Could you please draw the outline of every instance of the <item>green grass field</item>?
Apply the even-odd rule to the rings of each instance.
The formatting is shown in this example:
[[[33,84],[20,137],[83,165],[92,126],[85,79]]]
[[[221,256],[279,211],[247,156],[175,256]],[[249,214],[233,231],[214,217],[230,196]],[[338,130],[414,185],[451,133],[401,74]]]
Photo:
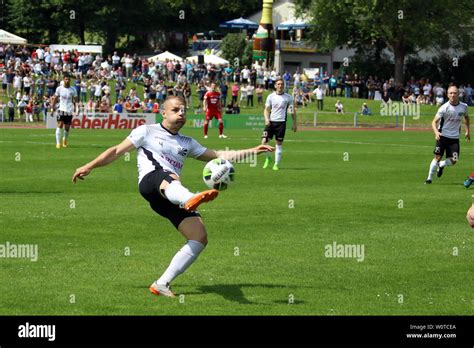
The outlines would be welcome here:
[[[83,182],[73,185],[70,180],[74,170],[126,136],[129,131],[109,130],[72,130],[69,148],[57,150],[54,146],[54,130],[36,129],[0,129],[1,196],[0,217],[0,244],[38,244],[38,261],[0,257],[0,315],[474,315],[472,268],[474,264],[473,232],[464,217],[471,203],[471,193],[461,183],[472,170],[473,146],[462,141],[460,164],[450,168],[430,186],[424,185],[435,137],[428,132],[351,131],[304,131],[287,133],[281,171],[262,170],[263,156],[256,167],[236,163],[236,183],[212,202],[202,206],[201,212],[209,234],[209,245],[190,269],[173,282],[174,291],[184,296],[174,299],[155,297],[148,292],[148,287],[164,270],[184,240],[168,221],[153,212],[138,192],[135,153],[93,173]],[[227,130],[228,139],[218,140],[212,128],[210,139],[202,139],[201,130],[185,130],[207,147],[239,149],[254,146],[259,142],[260,131]],[[325,247],[334,243],[364,245],[364,260],[359,262],[354,258],[330,258],[325,256]],[[201,174],[204,163],[188,159],[181,180],[193,191],[204,190]]]

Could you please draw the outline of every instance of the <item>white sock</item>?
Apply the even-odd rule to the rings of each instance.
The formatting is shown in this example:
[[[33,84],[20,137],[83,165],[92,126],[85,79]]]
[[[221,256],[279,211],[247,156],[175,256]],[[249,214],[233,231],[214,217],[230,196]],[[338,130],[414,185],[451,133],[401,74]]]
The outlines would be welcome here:
[[[451,158],[449,158],[445,160],[440,162],[440,167],[442,168],[446,166],[451,166],[452,164],[451,160],[449,159]]]
[[[66,139],[67,140],[69,135],[69,131],[64,130],[64,139]]]
[[[61,136],[61,128],[57,127],[56,130],[56,144],[60,144]]]
[[[278,165],[280,163],[282,155],[282,145],[278,145],[277,143],[275,153],[275,164]]]
[[[189,191],[188,189],[183,186],[182,186],[180,182],[176,180],[174,180],[169,184],[165,190],[165,195],[170,202],[177,205],[183,206],[194,194]]]
[[[433,159],[430,164],[430,167],[428,176],[427,180],[432,180],[432,177],[435,172],[438,165],[438,162],[434,159]]]
[[[188,269],[190,265],[194,262],[205,247],[202,243],[192,240],[188,240],[188,242],[176,253],[167,269],[163,274],[156,282],[158,284],[167,284],[172,282],[177,276],[181,274]]]

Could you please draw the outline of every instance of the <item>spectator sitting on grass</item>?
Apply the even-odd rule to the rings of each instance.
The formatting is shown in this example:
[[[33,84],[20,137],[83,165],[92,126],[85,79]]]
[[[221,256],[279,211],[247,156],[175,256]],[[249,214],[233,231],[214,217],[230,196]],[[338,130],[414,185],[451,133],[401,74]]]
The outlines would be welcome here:
[[[372,115],[371,111],[367,104],[367,103],[364,102],[361,109],[361,114],[364,115]]]
[[[336,102],[335,107],[336,113],[344,114],[343,105],[340,101],[341,100],[337,100],[337,104]]]
[[[411,98],[409,94],[407,93],[409,92],[405,92],[403,96],[402,97],[402,103],[405,104],[410,104],[411,102]]]

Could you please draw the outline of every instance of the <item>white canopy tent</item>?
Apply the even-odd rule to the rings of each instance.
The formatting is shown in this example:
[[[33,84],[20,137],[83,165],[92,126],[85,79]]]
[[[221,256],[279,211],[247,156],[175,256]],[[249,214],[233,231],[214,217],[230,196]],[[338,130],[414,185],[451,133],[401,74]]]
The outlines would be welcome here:
[[[176,60],[180,61],[184,60],[180,57],[168,51],[166,51],[162,53],[148,58],[149,61],[155,61],[164,62],[168,59],[169,60]]]
[[[23,38],[6,31],[0,29],[0,43],[15,44],[26,44],[27,42],[27,40]]]
[[[212,64],[221,65],[229,64],[229,61],[215,55],[204,55],[204,61],[207,65],[208,63]],[[198,62],[198,56],[190,56],[192,57],[187,57],[186,60],[191,61]]]
[[[69,45],[57,44],[53,44],[49,46],[52,52],[56,51],[56,50],[60,52],[65,51],[77,50],[78,52],[85,53],[91,53],[102,54],[102,46],[100,45]]]

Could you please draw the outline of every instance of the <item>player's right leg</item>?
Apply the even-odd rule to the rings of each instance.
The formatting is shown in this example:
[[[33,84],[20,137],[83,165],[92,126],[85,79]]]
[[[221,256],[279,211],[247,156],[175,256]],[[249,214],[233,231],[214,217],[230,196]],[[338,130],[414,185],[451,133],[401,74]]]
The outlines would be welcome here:
[[[58,150],[61,146],[61,130],[64,126],[64,123],[61,119],[60,121],[60,116],[58,116],[58,119],[56,131],[55,136],[56,134],[56,147]]]
[[[271,123],[268,125],[266,125],[261,137],[262,139],[261,144],[263,145],[267,145],[269,141],[273,138],[273,133]],[[265,152],[266,159],[265,160],[263,167],[263,169],[266,169],[270,164],[272,160],[271,153],[269,152]]]
[[[434,173],[436,172],[439,165],[439,163],[444,154],[446,147],[445,141],[443,137],[441,137],[440,140],[436,140],[434,151],[433,150],[434,157],[430,164],[428,176],[426,180],[425,179],[425,184],[431,184]]]
[[[459,140],[457,139],[449,139],[448,142],[447,140],[448,144],[446,147],[446,160],[442,161],[440,161],[437,173],[437,176],[440,177],[442,176],[444,168],[448,166],[454,166],[457,162],[459,158],[459,151],[460,149],[459,144]]]

